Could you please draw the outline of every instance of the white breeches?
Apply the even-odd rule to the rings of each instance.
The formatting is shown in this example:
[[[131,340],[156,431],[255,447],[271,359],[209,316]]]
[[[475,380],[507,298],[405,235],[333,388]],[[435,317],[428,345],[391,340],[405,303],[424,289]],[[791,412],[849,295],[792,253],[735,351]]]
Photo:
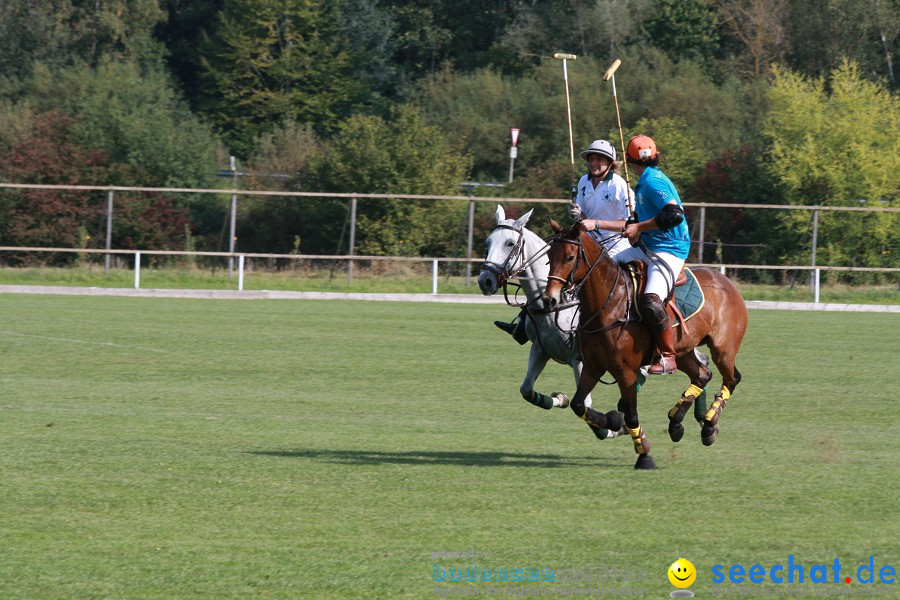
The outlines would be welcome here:
[[[639,247],[629,247],[615,255],[615,260],[620,263],[626,263],[638,259],[647,265],[648,278],[645,288],[644,294],[655,294],[664,301],[674,286],[674,280],[682,270],[685,260],[666,252],[654,252],[655,256],[651,258]]]

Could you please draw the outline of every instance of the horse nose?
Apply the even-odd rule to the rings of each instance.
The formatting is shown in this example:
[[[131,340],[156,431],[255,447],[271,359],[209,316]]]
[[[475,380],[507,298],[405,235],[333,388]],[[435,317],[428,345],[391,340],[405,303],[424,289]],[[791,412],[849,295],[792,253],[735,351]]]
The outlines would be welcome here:
[[[557,299],[551,296],[545,295],[542,297],[543,307],[546,310],[551,310],[556,307]]]
[[[496,289],[494,280],[487,272],[482,272],[478,279],[478,284],[480,289],[484,295],[491,295],[495,293]]]

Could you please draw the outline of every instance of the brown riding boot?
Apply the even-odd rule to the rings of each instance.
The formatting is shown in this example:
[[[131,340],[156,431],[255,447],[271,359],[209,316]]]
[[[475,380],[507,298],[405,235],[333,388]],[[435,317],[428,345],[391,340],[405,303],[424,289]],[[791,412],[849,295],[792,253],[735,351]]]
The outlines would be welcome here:
[[[675,357],[675,352],[672,327],[667,327],[657,335],[657,344],[660,352],[660,356],[654,359],[653,363],[648,370],[648,374],[665,374],[674,373],[677,369]]]

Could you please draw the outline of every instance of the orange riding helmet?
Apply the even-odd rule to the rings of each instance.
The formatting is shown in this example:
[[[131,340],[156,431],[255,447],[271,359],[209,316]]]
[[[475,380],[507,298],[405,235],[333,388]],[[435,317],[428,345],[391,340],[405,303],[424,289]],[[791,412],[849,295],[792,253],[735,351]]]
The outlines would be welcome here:
[[[641,165],[650,165],[658,160],[659,154],[654,140],[648,136],[642,135],[631,137],[627,145],[626,158],[629,163],[633,163]]]

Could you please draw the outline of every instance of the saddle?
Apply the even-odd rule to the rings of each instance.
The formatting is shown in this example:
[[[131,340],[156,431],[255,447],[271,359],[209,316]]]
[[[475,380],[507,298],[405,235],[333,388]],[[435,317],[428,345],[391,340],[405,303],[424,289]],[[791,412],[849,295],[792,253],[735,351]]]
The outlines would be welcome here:
[[[685,272],[685,268],[683,267],[676,278],[672,293],[665,299],[664,303],[667,312],[672,320],[672,323],[680,324],[684,333],[688,331],[686,322],[687,320],[675,300],[675,288],[682,286],[689,281]],[[634,284],[635,294],[635,305],[638,305],[637,300],[644,292],[647,278],[646,271],[646,265],[641,261],[632,261],[624,265],[631,275]]]

